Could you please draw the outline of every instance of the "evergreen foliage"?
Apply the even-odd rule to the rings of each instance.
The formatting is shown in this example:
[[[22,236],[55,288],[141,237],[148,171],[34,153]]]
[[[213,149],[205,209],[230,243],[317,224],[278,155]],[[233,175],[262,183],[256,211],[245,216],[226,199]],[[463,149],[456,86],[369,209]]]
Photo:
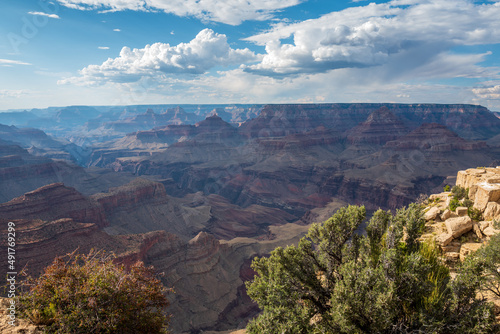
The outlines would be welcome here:
[[[365,219],[366,211],[364,207],[350,206],[342,208],[325,223],[313,225],[306,236],[295,246],[275,249],[268,258],[256,258],[251,266],[258,274],[247,285],[248,295],[258,303],[262,311],[261,315],[250,322],[247,328],[249,333],[281,333],[286,334],[309,333],[493,333],[497,331],[492,306],[485,301],[475,298],[481,283],[482,268],[472,264],[464,265],[457,277],[452,280],[448,269],[439,257],[438,249],[432,241],[422,243],[419,238],[424,227],[422,208],[415,203],[408,207],[398,210],[395,215],[379,209],[371,218],[366,228],[366,236],[356,233]]]

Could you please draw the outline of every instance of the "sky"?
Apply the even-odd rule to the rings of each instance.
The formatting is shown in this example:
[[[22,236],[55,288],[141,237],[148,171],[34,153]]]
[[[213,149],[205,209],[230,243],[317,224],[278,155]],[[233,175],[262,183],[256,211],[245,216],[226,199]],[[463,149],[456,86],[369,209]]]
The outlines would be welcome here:
[[[402,0],[380,1],[348,0],[8,0],[2,0],[0,7],[0,110],[42,108],[51,106],[92,105],[243,103],[349,103],[353,102],[436,103],[468,103],[481,105],[500,112],[500,0],[481,1],[463,0]]]

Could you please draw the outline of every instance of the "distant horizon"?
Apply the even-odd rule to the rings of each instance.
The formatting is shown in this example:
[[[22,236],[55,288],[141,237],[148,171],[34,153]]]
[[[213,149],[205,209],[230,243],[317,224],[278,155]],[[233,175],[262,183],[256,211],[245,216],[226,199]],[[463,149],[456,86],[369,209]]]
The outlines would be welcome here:
[[[472,104],[484,106],[491,110],[500,110],[500,0],[272,0],[177,2],[158,0],[28,0],[5,2],[0,18],[0,110],[42,108],[50,106],[91,105],[189,104],[196,100],[198,104],[266,104],[386,102],[413,104],[425,101],[442,104]]]
[[[500,110],[493,110],[483,105],[472,103],[443,103],[421,102],[410,103],[390,102],[310,102],[306,103],[163,103],[149,104],[151,103],[137,104],[111,105],[102,104],[94,105],[77,104],[71,105],[52,106],[44,107],[23,108],[0,110],[0,113],[13,112],[30,112],[33,110],[59,109],[73,107],[109,108],[139,106],[143,107],[148,106],[173,106],[171,107],[180,106],[178,107],[187,106],[208,106],[212,105],[217,106],[247,106],[286,105],[330,105],[353,104],[370,104],[393,105],[465,105],[483,107],[494,113],[500,112]]]

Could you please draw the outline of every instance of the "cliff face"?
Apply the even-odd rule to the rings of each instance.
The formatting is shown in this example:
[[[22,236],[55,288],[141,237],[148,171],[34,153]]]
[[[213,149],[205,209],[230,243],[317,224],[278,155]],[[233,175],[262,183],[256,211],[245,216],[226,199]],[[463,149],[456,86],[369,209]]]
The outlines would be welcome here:
[[[108,193],[101,193],[90,196],[91,198],[101,205],[106,212],[110,212],[119,207],[132,207],[142,202],[149,201],[153,201],[156,199],[163,199],[166,195],[165,188],[159,183],[152,182],[145,179],[137,178],[128,184],[120,187],[116,187],[109,189]]]
[[[455,105],[343,104],[324,104],[320,105],[269,105],[264,107],[260,115],[235,129],[215,116],[200,123],[190,131],[194,136],[188,136],[151,156],[120,158],[107,165],[117,171],[128,171],[138,175],[153,175],[170,180],[166,192],[180,196],[200,191],[206,194],[218,194],[241,206],[256,204],[278,208],[299,216],[314,208],[328,203],[332,197],[366,204],[373,207],[394,208],[409,203],[421,193],[428,193],[439,186],[450,173],[477,164],[489,165],[500,158],[500,150],[489,148],[485,142],[470,140],[477,138],[489,138],[500,131],[500,121],[485,108],[469,105]],[[210,129],[201,134],[203,128]]]
[[[382,145],[391,140],[394,140],[403,136],[409,132],[409,131],[399,118],[394,115],[388,108],[384,106],[370,114],[366,120],[358,125],[347,131],[347,139],[350,144],[373,144]]]
[[[476,142],[469,142],[465,140],[449,130],[445,126],[435,123],[427,123],[422,125],[407,135],[396,140],[387,143],[385,147],[403,150],[407,150],[422,149],[442,152],[451,151],[466,151],[479,150],[487,148],[486,142],[482,141]]]
[[[102,227],[107,224],[103,208],[95,202],[85,197],[79,193],[73,188],[67,187],[60,183],[55,183],[40,188],[34,191],[27,193],[22,196],[0,205],[0,216],[4,219],[36,219],[47,220],[63,218],[70,218],[83,223],[94,223],[98,226]]]
[[[273,227],[272,232],[275,236],[274,240],[260,241],[254,239],[240,238],[229,241],[219,241],[209,234],[202,232],[190,240],[185,242],[172,236],[165,241],[155,244],[148,253],[147,263],[152,264],[160,271],[165,273],[163,280],[166,286],[174,288],[175,293],[170,296],[171,305],[169,309],[174,315],[171,321],[171,328],[176,333],[205,330],[224,330],[233,329],[243,324],[249,316],[258,312],[256,305],[250,302],[243,289],[244,280],[251,279],[252,275],[244,265],[257,255],[263,255],[278,247],[297,242],[308,227],[289,224],[280,227]]]
[[[366,120],[369,115],[381,108],[385,108],[399,118],[405,126],[412,130],[424,123],[436,123],[444,125],[464,138],[470,140],[482,140],[492,137],[500,132],[500,121],[493,114],[484,107],[472,105],[411,104],[323,104],[317,105],[310,104],[306,105],[268,105],[264,107],[260,115],[255,119],[246,122],[242,127],[242,131],[247,137],[278,136],[309,131],[320,126],[341,131],[349,130]]]

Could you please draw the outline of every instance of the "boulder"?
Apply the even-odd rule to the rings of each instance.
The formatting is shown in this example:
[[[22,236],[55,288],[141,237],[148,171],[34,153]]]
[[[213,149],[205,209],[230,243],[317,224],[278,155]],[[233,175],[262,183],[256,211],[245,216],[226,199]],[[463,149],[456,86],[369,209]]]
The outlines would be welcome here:
[[[483,230],[483,234],[489,237],[493,236],[494,235],[499,233],[500,231],[500,230],[495,230],[493,226],[488,226]]]
[[[457,207],[455,211],[458,216],[461,217],[466,216],[468,213],[468,208],[466,207]]]
[[[483,237],[482,231],[481,230],[478,224],[479,223],[473,223],[473,230],[476,235],[479,239],[482,239]]]
[[[438,215],[440,214],[440,210],[436,207],[432,207],[424,214],[424,218],[426,221],[435,220]]]
[[[490,183],[485,181],[477,185],[474,197],[474,207],[481,210],[485,210],[489,202],[496,202],[500,200],[500,183]]]
[[[451,217],[451,211],[448,209],[446,209],[441,215],[441,220],[444,221]]]
[[[450,244],[453,239],[453,237],[452,235],[447,233],[444,233],[440,235],[436,238],[436,240],[441,247],[445,247]]]
[[[471,253],[472,253],[478,250],[482,245],[481,243],[465,243],[464,245],[463,243],[460,249],[460,260],[463,261],[464,261],[465,257]]]
[[[466,216],[463,217],[451,218],[445,221],[445,223],[448,233],[452,235],[455,239],[456,238],[469,231],[472,229],[472,221],[470,217]]]
[[[488,202],[484,212],[483,215],[484,219],[489,220],[493,220],[500,219],[500,204],[496,202]]]
[[[482,222],[478,222],[478,225],[481,231],[483,232],[486,228],[490,226],[490,222],[488,221],[480,221]]]
[[[444,193],[434,194],[433,194],[429,196],[429,200],[434,201],[437,199],[439,199],[438,203],[438,207],[444,208],[449,206],[450,201],[452,197],[451,196],[451,192],[442,192]]]

